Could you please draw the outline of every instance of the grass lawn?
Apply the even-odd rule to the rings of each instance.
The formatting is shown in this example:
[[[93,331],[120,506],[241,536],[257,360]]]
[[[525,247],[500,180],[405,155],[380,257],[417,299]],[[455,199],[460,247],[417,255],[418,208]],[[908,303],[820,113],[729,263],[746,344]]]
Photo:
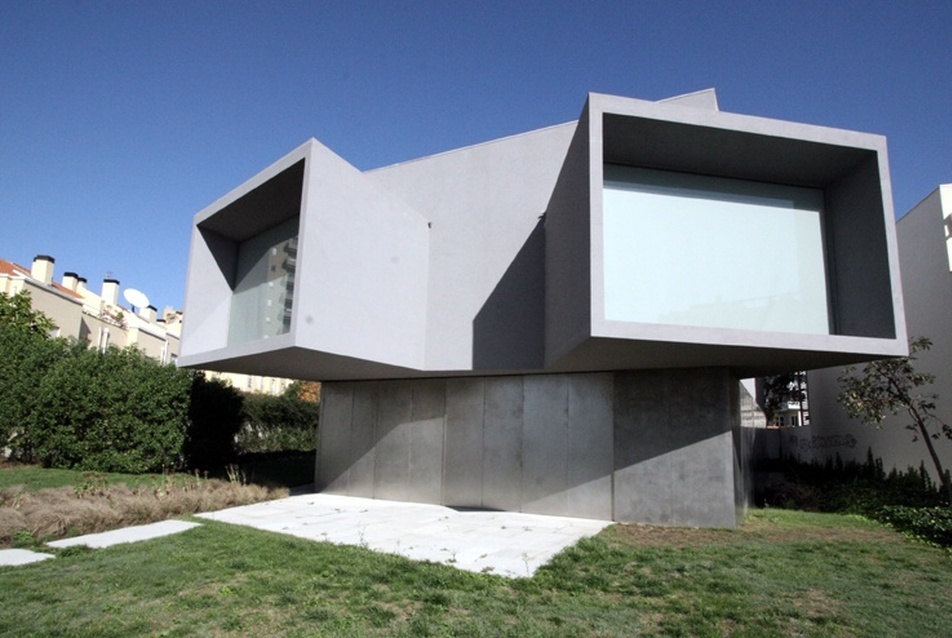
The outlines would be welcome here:
[[[163,539],[99,550],[65,550],[54,560],[22,567],[0,568],[0,635],[35,636],[349,635],[558,636],[948,636],[952,630],[952,559],[948,551],[915,542],[874,523],[856,517],[769,510],[753,512],[745,526],[736,531],[672,529],[617,525],[561,554],[531,579],[512,580],[321,543],[205,521],[201,527]]]

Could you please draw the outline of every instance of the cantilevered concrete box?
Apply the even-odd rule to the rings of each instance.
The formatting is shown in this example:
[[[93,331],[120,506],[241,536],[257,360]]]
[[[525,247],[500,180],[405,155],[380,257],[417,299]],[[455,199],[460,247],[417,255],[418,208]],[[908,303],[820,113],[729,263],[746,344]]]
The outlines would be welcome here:
[[[656,103],[592,93],[577,121],[362,173],[313,139],[197,215],[193,231],[181,365],[322,380],[325,384],[317,482],[320,489],[377,497],[672,524],[731,525],[747,491],[740,421],[752,406],[737,386],[737,377],[847,363],[906,353],[885,142],[880,136],[719,112],[713,90]]]

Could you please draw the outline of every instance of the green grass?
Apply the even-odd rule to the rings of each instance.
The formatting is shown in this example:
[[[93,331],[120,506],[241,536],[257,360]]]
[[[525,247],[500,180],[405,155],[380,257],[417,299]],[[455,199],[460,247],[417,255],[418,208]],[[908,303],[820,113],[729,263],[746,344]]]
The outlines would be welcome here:
[[[20,636],[253,635],[320,636],[638,636],[944,636],[952,625],[952,561],[948,552],[909,539],[859,517],[767,510],[755,512],[741,529],[734,531],[614,526],[564,552],[531,579],[511,580],[337,546],[204,521],[200,528],[162,539],[100,550],[64,552],[53,561],[0,570],[0,635]]]
[[[193,475],[182,473],[168,475],[156,474],[136,474],[89,472],[81,470],[48,468],[24,464],[0,464],[0,489],[19,486],[31,491],[69,486],[78,488],[104,485],[125,484],[131,488],[165,483],[170,477],[179,483],[194,479]],[[241,478],[248,482],[270,486],[294,487],[313,482],[314,478],[315,452],[289,453],[277,455],[250,455],[239,464]],[[223,472],[215,476],[228,479],[227,473]]]

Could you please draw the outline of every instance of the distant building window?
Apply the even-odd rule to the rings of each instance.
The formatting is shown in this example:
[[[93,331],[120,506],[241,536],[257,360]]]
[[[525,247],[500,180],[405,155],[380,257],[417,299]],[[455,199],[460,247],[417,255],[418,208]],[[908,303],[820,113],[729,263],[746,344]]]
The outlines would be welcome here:
[[[603,195],[604,282],[604,308],[606,320],[810,334],[830,334],[822,222],[822,190],[614,165],[606,165]]]
[[[263,339],[286,333],[290,330],[297,251],[298,219],[292,219],[238,244],[237,263],[229,326],[229,343],[234,344]]]

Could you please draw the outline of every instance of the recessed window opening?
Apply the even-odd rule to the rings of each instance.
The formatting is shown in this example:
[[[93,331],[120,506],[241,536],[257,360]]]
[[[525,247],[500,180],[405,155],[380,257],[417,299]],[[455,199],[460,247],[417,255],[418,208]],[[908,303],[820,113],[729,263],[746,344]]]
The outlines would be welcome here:
[[[290,331],[297,252],[299,220],[295,217],[238,244],[232,301],[229,325],[229,345],[273,337]]]
[[[794,333],[830,334],[830,323],[827,279],[822,228],[823,191],[816,189],[607,164],[604,168],[603,209],[604,270],[604,308],[606,320]]]

